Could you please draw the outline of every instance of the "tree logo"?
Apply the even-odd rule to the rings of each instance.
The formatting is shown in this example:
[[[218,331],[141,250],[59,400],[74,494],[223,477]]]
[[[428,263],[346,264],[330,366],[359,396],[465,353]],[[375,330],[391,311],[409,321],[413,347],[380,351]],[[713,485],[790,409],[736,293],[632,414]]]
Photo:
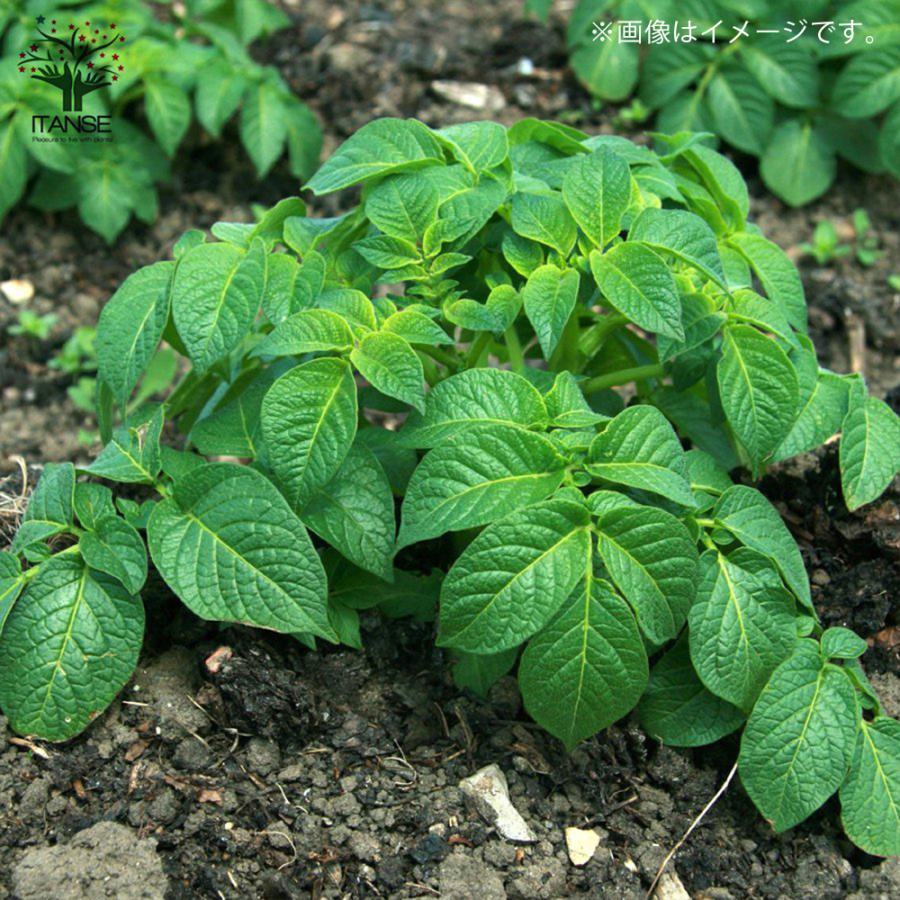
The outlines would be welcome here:
[[[110,23],[104,28],[98,22],[70,23],[63,27],[53,18],[47,26],[45,16],[39,15],[36,19],[36,30],[40,37],[33,40],[26,50],[18,54],[18,71],[36,80],[46,82],[61,91],[63,112],[81,112],[85,95],[106,88],[118,80],[124,69],[119,48],[126,40],[124,34],[119,32],[115,23]]]

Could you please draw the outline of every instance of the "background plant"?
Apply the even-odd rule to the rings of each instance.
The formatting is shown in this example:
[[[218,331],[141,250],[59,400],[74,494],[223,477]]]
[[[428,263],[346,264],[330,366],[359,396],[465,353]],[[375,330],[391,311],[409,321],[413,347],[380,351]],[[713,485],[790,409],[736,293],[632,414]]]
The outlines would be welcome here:
[[[148,555],[172,591],[199,617],[283,631],[314,647],[318,639],[360,646],[360,610],[437,621],[437,642],[452,655],[457,684],[481,692],[516,666],[525,708],[569,748],[632,711],[652,736],[675,746],[700,746],[743,728],[738,771],[753,801],[777,830],[789,829],[840,790],[846,833],[871,854],[900,852],[900,725],[884,715],[858,660],[867,644],[849,630],[820,625],[799,549],[772,504],[738,478],[839,436],[843,496],[851,509],[877,499],[900,467],[900,421],[860,380],[821,369],[806,331],[806,305],[799,275],[785,254],[749,223],[747,189],[736,167],[689,132],[661,138],[661,155],[614,136],[589,137],[571,128],[527,118],[509,129],[483,121],[433,131],[417,121],[382,119],[365,126],[341,146],[308,183],[319,194],[360,186],[361,204],[338,218],[309,218],[300,198],[286,198],[251,224],[224,223],[182,236],[171,259],[140,269],[127,279],[103,310],[97,331],[98,417],[106,447],[83,474],[69,464],[47,466],[9,551],[0,557],[0,704],[15,730],[61,741],[81,731],[129,679],[142,645]],[[191,364],[164,402],[148,402],[148,366],[168,344]],[[103,481],[129,485],[129,497],[116,497]]]
[[[567,39],[574,73],[590,92],[602,99],[620,103],[636,93],[645,106],[656,113],[656,127],[662,131],[710,131],[737,149],[760,158],[760,176],[771,191],[793,206],[803,205],[824,193],[834,179],[838,156],[867,172],[900,175],[900,5],[896,0],[860,0],[790,4],[760,0],[748,2],[670,2],[659,0],[579,0],[568,22]],[[669,26],[669,42],[650,45],[619,42],[615,23],[610,40],[593,40],[593,23],[637,21],[643,28],[656,20]],[[677,21],[683,31],[688,20],[695,24],[695,42],[675,42],[671,30]],[[526,6],[546,19],[553,0],[527,0]],[[819,21],[835,22],[826,45],[817,38]],[[845,43],[841,23],[857,22],[852,41]],[[749,35],[729,44],[736,26],[745,27]],[[718,22],[716,43],[702,33]],[[777,29],[778,35],[757,35],[755,28]]]
[[[28,202],[40,209],[57,210],[77,206],[84,223],[111,243],[134,215],[144,222],[154,222],[157,211],[156,185],[169,176],[169,164],[187,134],[194,116],[209,135],[219,139],[230,118],[239,115],[239,139],[261,178],[286,151],[291,174],[305,179],[316,166],[321,148],[321,131],[310,109],[297,98],[274,68],[257,64],[247,52],[248,44],[289,24],[284,14],[264,0],[195,0],[162,6],[131,0],[103,3],[68,2],[52,13],[45,2],[22,0],[0,10],[0,32],[3,54],[0,67],[0,217],[28,192]],[[108,87],[94,89],[84,101],[84,113],[113,114],[114,141],[98,143],[47,143],[32,141],[32,115],[63,115],[58,83],[68,57],[60,59],[53,75],[40,75],[47,65],[29,58],[67,50],[52,41],[74,34],[90,37],[93,28],[85,22],[111,29],[127,39],[109,50],[121,48],[120,57],[103,77]],[[96,57],[94,74],[110,61]],[[59,33],[52,33],[54,17],[59,21]]]

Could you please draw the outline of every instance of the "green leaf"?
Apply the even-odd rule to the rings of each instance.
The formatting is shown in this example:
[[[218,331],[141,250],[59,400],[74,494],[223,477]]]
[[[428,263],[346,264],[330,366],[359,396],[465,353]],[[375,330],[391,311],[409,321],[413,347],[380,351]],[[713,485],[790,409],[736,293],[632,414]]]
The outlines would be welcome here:
[[[881,128],[879,139],[879,148],[881,159],[885,167],[896,179],[900,179],[900,102],[891,109],[885,118]],[[2,199],[0,199],[0,210],[2,210]]]
[[[492,169],[502,164],[508,155],[508,142],[506,129],[498,123],[489,121],[475,121],[445,127],[436,133],[437,139],[448,145],[454,157],[474,173]]]
[[[683,448],[671,425],[658,409],[648,406],[635,406],[624,410],[609,422],[601,433],[594,438],[590,446],[586,467],[590,474],[605,480],[658,494],[684,506],[693,507],[695,502],[688,477]]]
[[[322,281],[314,278],[312,270],[314,266],[301,265],[289,254],[270,254],[267,260],[267,275],[265,289],[261,301],[262,308],[269,321],[277,325],[291,314],[311,307],[322,286]],[[321,272],[324,279],[324,266]]]
[[[382,324],[381,330],[398,336],[411,344],[431,345],[452,344],[454,339],[431,318],[424,313],[412,308],[407,308],[391,314]]]
[[[306,181],[317,166],[321,155],[323,139],[321,128],[318,121],[310,108],[292,96],[285,104],[285,122],[287,129],[287,141],[289,157],[289,172],[302,181]]]
[[[444,311],[445,316],[450,322],[468,330],[477,331],[489,331],[497,334],[505,331],[514,323],[522,304],[522,297],[516,289],[508,284],[500,284],[492,289],[485,304],[465,297],[445,306]]]
[[[176,84],[158,75],[150,75],[143,80],[144,92],[144,107],[151,130],[166,154],[172,156],[183,138],[191,119],[191,106],[187,94]]]
[[[252,351],[252,356],[299,356],[309,353],[323,351],[333,351],[344,352],[349,351],[353,344],[353,333],[344,319],[336,313],[322,309],[309,309],[293,313],[277,325]]]
[[[96,346],[99,375],[112,391],[120,407],[124,409],[131,393],[152,358],[161,339],[169,315],[170,303],[170,288],[175,267],[174,262],[160,262],[142,268],[129,276],[108,301],[101,312],[97,329]]]
[[[304,631],[330,640],[336,636],[327,614],[325,572],[304,527],[277,490],[262,474],[246,466],[211,462],[175,483],[171,498],[161,501],[152,512],[148,527],[148,543],[154,564],[168,585],[193,613],[207,620],[243,623],[284,632]]]
[[[553,620],[529,641],[519,666],[519,681],[526,710],[542,727],[560,739],[570,751],[579,741],[591,736],[621,718],[635,706],[648,683],[648,662],[642,639],[630,607],[606,583],[594,580],[588,567],[585,578]]]
[[[659,209],[648,207],[641,212],[632,224],[629,233],[629,241],[638,241],[663,254],[670,254],[680,261],[697,269],[724,289],[726,288],[725,276],[718,250],[715,233],[699,215],[683,210]]]
[[[279,91],[265,80],[248,88],[241,108],[240,125],[241,140],[251,159],[259,177],[265,176],[282,153],[287,135],[287,117],[284,103]]]
[[[763,152],[760,164],[760,172],[767,187],[792,206],[801,206],[822,195],[834,180],[837,166],[833,146],[823,131],[797,119],[789,119],[778,127]]]
[[[767,559],[754,551],[741,548],[726,556],[715,550],[706,551],[700,558],[700,577],[696,601],[690,611],[690,648],[694,667],[706,687],[716,695],[745,710],[751,707],[774,669],[790,655],[796,640],[794,601],[782,584],[777,571]]]
[[[796,371],[788,358],[775,341],[765,336],[751,326],[736,325],[725,328],[722,355],[717,366],[717,378],[721,402],[729,423],[754,464],[759,464],[773,453],[791,430],[797,414],[798,384]]]
[[[598,551],[614,582],[633,608],[643,632],[657,644],[676,636],[684,623],[695,597],[698,574],[698,557],[695,545],[684,525],[676,518],[660,509],[650,508],[633,509],[622,507],[605,511],[598,523]]]
[[[401,547],[438,536],[446,532],[476,527],[490,523],[521,507],[544,499],[561,484],[567,463],[546,437],[509,424],[487,423],[471,427],[427,453],[413,474],[408,486],[402,509],[402,522],[397,544]]]
[[[146,423],[132,427],[121,427],[115,431],[110,441],[86,470],[92,474],[113,481],[125,483],[154,484],[161,467],[159,442],[163,424],[163,410],[160,406],[151,419]]]
[[[647,245],[629,241],[615,246],[604,253],[595,250],[590,253],[590,267],[598,286],[609,304],[638,326],[652,332],[680,340],[685,337],[681,319],[681,308],[674,279],[664,260]]]
[[[222,127],[238,108],[247,86],[247,81],[242,73],[223,60],[214,60],[199,69],[195,97],[197,117],[205,129],[216,138],[221,134]]]
[[[685,452],[685,461],[691,486],[694,491],[718,496],[732,486],[732,482],[726,470],[720,467],[711,455],[701,450],[693,449]]]
[[[872,721],[861,721],[855,749],[847,777],[840,789],[841,817],[845,832],[854,843],[868,853],[880,856],[900,856],[900,723],[884,716],[878,716]]]
[[[687,633],[685,631],[676,643],[652,668],[648,687],[638,707],[638,718],[643,729],[664,744],[679,747],[695,747],[712,743],[736,730],[744,722],[744,715],[736,707],[708,691],[696,674],[690,658]]]
[[[878,498],[887,487],[900,468],[900,418],[882,401],[874,397],[866,396],[851,400],[850,409],[843,423],[839,454],[843,495],[848,509],[853,510]]]
[[[610,40],[585,43],[577,48],[570,57],[570,64],[577,78],[591,94],[602,99],[616,102],[624,100],[632,93],[638,78],[639,62],[638,47],[633,44],[621,42],[618,38]]]
[[[549,359],[556,347],[577,300],[580,278],[578,271],[574,269],[562,270],[553,265],[543,265],[532,272],[522,291],[525,313],[535,330],[545,357]]]
[[[521,236],[549,246],[559,252],[563,257],[567,257],[573,248],[577,237],[577,230],[575,222],[560,193],[533,194],[520,192],[513,195],[511,221],[514,231]]]
[[[262,432],[272,468],[281,482],[289,500],[298,509],[302,509],[316,490],[329,482],[336,473],[352,445],[357,426],[357,401],[356,388],[351,368],[344,360],[324,358],[310,361],[291,370],[277,380],[268,391],[263,401],[261,416]]]
[[[544,397],[548,413],[555,427],[566,428],[590,428],[601,422],[608,421],[609,417],[592,409],[585,398],[578,384],[578,378],[568,371],[564,370],[556,374],[552,387]]]
[[[729,488],[720,497],[713,511],[713,516],[717,524],[732,534],[738,541],[772,559],[778,568],[788,586],[805,607],[813,611],[808,579],[801,555],[797,545],[777,511],[759,491],[743,485],[736,485]]]
[[[744,64],[771,97],[787,107],[802,109],[818,106],[819,74],[814,56],[807,49],[796,44],[787,44],[777,40],[743,42],[740,51]]]
[[[172,314],[178,333],[196,370],[201,373],[232,351],[248,333],[259,309],[266,279],[266,253],[264,243],[257,238],[246,253],[233,245],[222,243],[200,245],[187,252],[178,262],[172,287]]]
[[[283,370],[274,366],[261,372],[250,373],[250,378],[238,379],[221,400],[219,406],[195,423],[189,434],[189,439],[199,453],[208,456],[233,456],[241,458],[257,458],[260,454],[263,444],[260,432],[260,420],[262,401],[267,390]]]
[[[739,759],[739,770],[743,784],[756,806],[779,833],[804,820],[833,794],[843,781],[854,750],[859,718],[858,706],[853,685],[845,671],[823,661],[816,642],[805,639],[798,642],[793,654],[777,668],[756,703],[743,734]]]
[[[729,240],[730,245],[737,249],[751,266],[759,279],[766,294],[787,317],[790,323],[804,334],[807,330],[807,318],[806,303],[802,284],[798,271],[784,252],[777,245],[757,234],[746,232],[732,234]]]
[[[569,595],[590,558],[591,548],[588,510],[581,504],[561,499],[551,499],[519,510],[486,528],[465,550],[447,574],[442,587],[438,644],[474,653],[497,653],[517,645],[541,629]]]
[[[108,487],[90,482],[84,482],[75,484],[74,501],[74,511],[81,525],[85,528],[93,530],[100,520],[108,516],[115,516],[116,510],[114,505],[112,492]]]
[[[757,156],[761,155],[773,126],[775,106],[770,96],[765,93],[754,77],[741,68],[719,70],[711,79],[707,94],[709,111],[716,131],[727,141],[739,149]]]
[[[838,626],[826,629],[820,639],[821,651],[824,657],[830,659],[840,659],[851,660],[856,659],[864,654],[868,648],[867,642],[848,628]]]
[[[361,337],[378,326],[373,303],[368,296],[358,289],[337,287],[328,289],[318,297],[318,305],[322,308],[336,313],[344,318],[351,327],[356,337]]]
[[[802,405],[791,430],[774,453],[772,459],[777,462],[818,447],[840,430],[848,409],[849,385],[845,379],[825,370],[820,370],[814,387]]]
[[[466,427],[476,423],[492,422],[514,424],[526,428],[546,425],[549,416],[543,398],[534,386],[520,375],[507,370],[488,368],[466,370],[441,381],[427,395],[425,415],[411,415],[399,436],[405,446],[424,448],[437,446]]]
[[[371,222],[386,235],[412,241],[420,240],[427,228],[436,218],[440,198],[439,193],[432,181],[418,173],[408,173],[389,176],[376,184],[365,198],[365,212]]]
[[[20,561],[14,554],[6,551],[0,551],[0,635],[1,637],[6,622],[25,584]]]
[[[8,618],[0,640],[0,703],[14,731],[52,741],[64,741],[83,731],[108,705],[131,676],[143,642],[144,612],[140,599],[130,595],[114,580],[91,570],[76,556],[63,556],[44,562]]]
[[[357,131],[340,146],[307,183],[306,187],[319,195],[331,192],[396,171],[417,169],[440,162],[442,155],[440,144],[425,125],[413,119],[382,118],[369,123]]]
[[[605,147],[601,147],[588,155],[578,155],[566,170],[562,186],[563,197],[576,222],[592,242],[601,249],[619,234],[623,217],[631,199],[631,178],[628,164],[620,155]]]
[[[108,516],[97,522],[95,528],[80,537],[79,548],[85,563],[93,569],[106,573],[121,583],[130,594],[135,595],[139,593],[145,583],[147,575],[147,556],[143,541],[137,531],[122,519],[115,516]]]
[[[28,171],[26,149],[17,132],[13,120],[0,124],[0,216],[4,215],[21,197],[25,189]]]
[[[425,409],[424,378],[421,360],[409,344],[402,338],[389,332],[377,332],[366,335],[350,355],[350,360],[364,378],[380,392],[410,405],[422,413]]]
[[[452,667],[453,682],[458,688],[471,691],[480,697],[487,698],[491,687],[511,670],[515,663],[518,655],[518,646],[497,654],[475,654],[459,652],[458,657]]]
[[[894,45],[860,53],[841,70],[834,85],[832,102],[846,116],[852,118],[866,118],[874,116],[888,108],[900,98],[900,46]]]
[[[393,558],[395,550],[395,520],[393,495],[386,475],[374,454],[357,442],[351,447],[339,469],[330,481],[316,491],[303,509],[302,520],[308,527],[334,547],[350,561],[388,581],[393,578]]]
[[[387,235],[377,235],[357,241],[354,245],[354,250],[360,254],[365,260],[373,265],[382,269],[401,269],[408,265],[420,263],[422,259],[421,253],[414,243],[403,238],[394,237]]]
[[[527,277],[538,267],[544,263],[544,251],[539,244],[517,234],[510,229],[504,232],[502,240],[502,252],[505,259],[514,270],[520,274]]]

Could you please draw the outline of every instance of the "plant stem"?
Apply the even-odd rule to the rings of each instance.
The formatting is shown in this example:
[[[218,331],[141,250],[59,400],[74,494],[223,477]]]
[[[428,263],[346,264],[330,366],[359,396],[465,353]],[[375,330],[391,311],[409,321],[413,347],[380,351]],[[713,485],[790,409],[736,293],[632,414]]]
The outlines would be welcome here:
[[[582,389],[585,394],[591,394],[609,388],[651,378],[660,378],[664,373],[664,368],[662,364],[651,364],[621,370],[592,378],[583,384]]]
[[[624,315],[616,312],[612,312],[603,316],[601,320],[585,330],[578,341],[578,350],[586,361],[592,359],[599,351],[605,343],[610,334],[628,321]]]
[[[459,367],[459,359],[453,355],[439,348],[425,345],[417,347],[419,352],[429,357],[452,371],[456,371]]]
[[[514,325],[508,328],[504,334],[504,339],[508,354],[511,367],[514,372],[521,373],[524,369],[524,356],[519,338]]]
[[[482,332],[475,337],[470,346],[465,361],[466,368],[472,368],[477,366],[480,360],[482,355],[490,343],[491,335],[489,332]]]

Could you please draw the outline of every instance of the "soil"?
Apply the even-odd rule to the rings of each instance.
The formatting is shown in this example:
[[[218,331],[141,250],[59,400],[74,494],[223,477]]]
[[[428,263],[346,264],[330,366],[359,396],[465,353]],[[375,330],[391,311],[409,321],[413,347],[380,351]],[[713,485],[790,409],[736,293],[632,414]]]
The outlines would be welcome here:
[[[695,752],[659,747],[626,721],[568,754],[524,716],[513,679],[503,679],[483,702],[454,689],[427,624],[363,619],[364,652],[330,648],[314,655],[285,638],[245,629],[218,629],[192,619],[155,580],[147,592],[149,641],[141,667],[119,700],[81,737],[61,747],[14,740],[0,722],[0,896],[239,897],[644,897],[661,862],[729,773],[737,751],[734,739]],[[590,131],[624,131],[613,109],[596,107],[567,71],[561,20],[546,26],[522,19],[520,0],[486,3],[410,0],[364,3],[309,1],[285,5],[295,24],[255,53],[275,65],[326,124],[326,151],[376,115],[417,116],[432,125],[489,117],[508,124],[526,115],[564,120]],[[234,145],[206,144],[197,136],[161,195],[161,216],[154,226],[131,225],[113,249],[85,229],[73,214],[45,215],[19,208],[5,220],[0,245],[0,280],[27,279],[36,291],[27,308],[59,317],[47,342],[10,337],[6,330],[21,309],[0,294],[0,469],[0,546],[12,519],[23,480],[16,455],[28,463],[30,484],[45,460],[87,460],[93,451],[77,441],[78,427],[94,427],[66,396],[73,379],[47,366],[76,325],[92,324],[111,291],[136,267],[166,256],[184,229],[251,217],[251,203],[271,203],[298,187],[282,168],[259,184],[246,179],[248,165]],[[898,403],[898,303],[886,276],[900,269],[897,183],[843,169],[829,197],[801,210],[789,210],[761,189],[751,159],[736,159],[750,179],[753,218],[799,262],[808,295],[813,336],[825,366],[864,372],[873,391]],[[800,542],[824,620],[850,626],[870,640],[864,663],[891,713],[900,714],[900,623],[897,618],[900,494],[896,489],[871,506],[850,515],[841,501],[833,446],[781,466],[762,483]],[[836,802],[790,832],[776,837],[753,808],[736,779],[669,866],[692,897],[887,897],[900,895],[900,861],[881,862],[852,847],[842,835]],[[508,779],[512,802],[540,838],[520,847],[506,842],[465,803],[458,782],[490,762],[498,764]],[[820,267],[800,255],[817,221],[829,217],[852,243],[851,212],[864,203],[885,254],[868,269],[851,258]],[[564,828],[595,828],[600,846],[585,868],[573,867],[566,853]],[[47,868],[69,875],[48,889]],[[328,198],[316,211],[331,212],[336,201]]]

